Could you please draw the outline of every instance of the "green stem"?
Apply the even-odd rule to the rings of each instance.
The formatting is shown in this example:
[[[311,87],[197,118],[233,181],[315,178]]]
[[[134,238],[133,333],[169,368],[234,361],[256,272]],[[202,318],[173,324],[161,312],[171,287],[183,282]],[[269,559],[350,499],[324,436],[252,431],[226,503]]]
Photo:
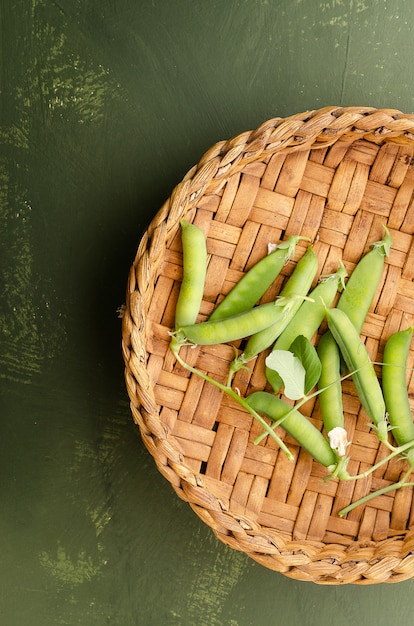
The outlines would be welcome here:
[[[227,383],[227,387],[231,389],[233,379],[236,372],[240,370],[241,369],[245,369],[251,371],[251,369],[247,367],[247,364],[239,367],[234,368],[233,366],[234,360],[230,365],[228,374]]]
[[[343,456],[338,458],[337,464],[333,468],[328,476],[324,478],[324,482],[337,478],[340,480],[352,480],[353,477],[348,474],[347,467],[349,461],[349,457]],[[330,469],[332,468],[327,468]]]
[[[286,455],[289,460],[294,460],[294,456],[283,441],[276,434],[261,416],[253,409],[249,406],[245,399],[236,393],[232,388],[225,385],[212,378],[198,369],[191,366],[182,359],[179,354],[179,350],[181,345],[173,338],[169,346],[175,357],[182,367],[212,384],[225,393],[250,413],[262,426],[265,430],[267,434],[271,436]]]
[[[413,472],[411,467],[401,480],[388,486],[371,493],[352,503],[346,507],[340,510],[338,514],[340,517],[344,517],[348,513],[357,507],[364,504],[368,502],[372,499],[379,496],[401,488],[406,487],[414,486],[414,482],[406,482],[409,476]]]
[[[343,480],[359,480],[368,477],[372,473],[391,460],[414,446],[414,440],[413,442],[409,442],[399,447],[394,449],[391,453],[375,464],[368,469],[361,473],[356,475],[351,475],[344,473],[338,472],[339,463],[331,473],[331,474],[324,479],[326,481],[332,478],[339,477]],[[413,470],[411,468],[410,472]],[[343,459],[346,457],[342,457]]]

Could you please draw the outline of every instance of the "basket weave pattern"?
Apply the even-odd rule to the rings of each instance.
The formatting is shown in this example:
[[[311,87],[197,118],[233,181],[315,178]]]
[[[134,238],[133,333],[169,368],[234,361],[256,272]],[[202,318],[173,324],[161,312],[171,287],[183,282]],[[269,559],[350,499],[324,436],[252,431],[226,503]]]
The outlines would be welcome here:
[[[383,238],[382,224],[388,225],[393,241],[391,255],[387,258],[381,284],[362,331],[371,359],[380,362],[385,340],[393,332],[414,324],[414,116],[391,110],[331,107],[268,121],[255,130],[214,145],[186,175],[152,221],[140,243],[129,277],[123,327],[123,350],[126,384],[134,420],[161,474],[223,542],[269,568],[296,579],[326,584],[397,582],[414,576],[414,515],[412,487],[382,495],[339,519],[337,512],[352,501],[396,481],[407,467],[401,460],[389,462],[365,480],[353,482],[322,481],[327,472],[279,428],[278,433],[296,457],[292,463],[269,437],[257,446],[252,441],[263,430],[247,412],[213,386],[180,367],[168,348],[182,272],[182,258],[179,220],[184,217],[198,225],[206,234],[209,259],[205,290],[199,321],[206,319],[217,303],[256,261],[267,253],[267,244],[298,233],[311,239],[319,259],[319,275],[335,271],[341,258],[349,273],[372,242]],[[350,445],[348,471],[353,474],[366,470],[388,453],[373,433],[351,382],[345,382],[343,400]],[[230,344],[181,349],[184,360],[224,383],[235,351]],[[264,353],[233,378],[242,395],[265,388]],[[294,256],[262,300],[272,301],[308,244],[299,242]],[[317,399],[306,404],[301,410],[322,430],[322,421]],[[414,377],[407,373],[410,394],[414,393]],[[408,366],[414,367],[414,353],[411,349]]]

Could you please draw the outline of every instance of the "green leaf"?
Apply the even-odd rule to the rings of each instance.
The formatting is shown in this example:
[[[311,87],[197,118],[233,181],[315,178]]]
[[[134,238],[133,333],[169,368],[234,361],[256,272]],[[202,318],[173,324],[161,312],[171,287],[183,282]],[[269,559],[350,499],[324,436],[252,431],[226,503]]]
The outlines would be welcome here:
[[[299,360],[303,366],[306,372],[304,384],[304,393],[306,394],[315,386],[319,379],[321,374],[321,365],[319,357],[315,348],[312,344],[309,339],[302,335],[299,335],[292,343],[289,348],[289,349]]]
[[[306,371],[298,357],[288,350],[273,350],[266,359],[266,366],[272,370],[276,371],[282,379],[284,384],[284,395],[292,400],[297,400],[303,398],[304,394]]]

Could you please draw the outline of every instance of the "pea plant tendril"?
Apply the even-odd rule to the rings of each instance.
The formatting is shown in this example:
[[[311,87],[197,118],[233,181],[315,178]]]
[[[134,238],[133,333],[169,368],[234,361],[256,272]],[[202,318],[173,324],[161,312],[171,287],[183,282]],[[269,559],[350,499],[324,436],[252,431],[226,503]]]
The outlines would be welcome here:
[[[244,408],[262,425],[265,430],[276,442],[286,455],[289,460],[293,460],[294,459],[293,455],[286,445],[274,431],[270,427],[261,415],[256,412],[253,408],[249,406],[245,399],[230,387],[221,383],[198,369],[191,366],[182,359],[179,353],[181,346],[185,344],[181,343],[173,336],[170,344],[170,348],[176,359],[181,366],[188,371],[200,377],[211,384],[215,386],[238,403]]]

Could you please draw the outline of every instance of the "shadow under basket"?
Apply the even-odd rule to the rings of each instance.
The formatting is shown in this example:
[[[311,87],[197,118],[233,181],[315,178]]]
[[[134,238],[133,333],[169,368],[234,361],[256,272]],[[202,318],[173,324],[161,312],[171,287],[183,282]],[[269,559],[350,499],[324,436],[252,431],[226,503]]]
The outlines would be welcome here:
[[[391,460],[362,481],[323,480],[328,472],[279,428],[278,432],[295,457],[292,463],[269,436],[257,446],[253,441],[263,429],[251,415],[219,389],[179,366],[168,346],[182,274],[181,217],[198,225],[207,237],[208,265],[204,296],[198,320],[205,320],[219,301],[256,261],[267,253],[267,244],[295,234],[310,238],[319,259],[318,275],[335,271],[341,258],[350,273],[371,243],[382,238],[385,223],[394,239],[390,255],[386,260],[381,284],[361,332],[372,360],[380,363],[386,339],[394,332],[414,324],[414,117],[395,110],[360,107],[329,107],[284,118],[271,119],[255,130],[215,144],[178,184],[144,233],[130,272],[123,321],[123,352],[126,384],[134,421],[161,474],[221,541],[267,567],[294,579],[322,584],[366,584],[398,582],[414,577],[414,515],[412,487],[407,487],[370,500],[341,518],[338,511],[365,495],[397,481],[407,468],[405,460]],[[349,473],[363,472],[388,454],[370,427],[351,381],[343,382],[343,401],[349,440]],[[183,347],[181,353],[186,362],[225,384],[229,366],[234,356],[234,345]],[[263,353],[235,376],[233,385],[243,396],[266,387]],[[272,301],[308,245],[300,240],[294,256],[261,301]],[[317,398],[301,409],[320,430],[324,429]],[[406,379],[412,397],[414,381],[410,372]],[[408,366],[413,367],[414,351],[411,345]]]

